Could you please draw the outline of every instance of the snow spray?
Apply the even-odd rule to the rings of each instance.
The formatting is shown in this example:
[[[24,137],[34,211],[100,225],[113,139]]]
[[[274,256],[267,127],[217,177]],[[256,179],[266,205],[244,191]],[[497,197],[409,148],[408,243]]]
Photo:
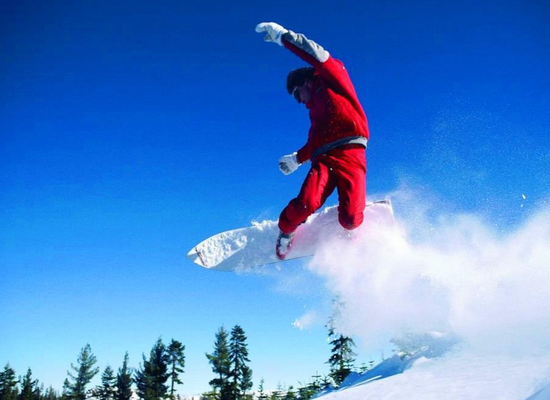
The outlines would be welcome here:
[[[519,227],[507,233],[499,232],[478,215],[449,213],[431,208],[426,202],[419,204],[415,199],[421,198],[400,190],[392,195],[396,217],[396,225],[372,232],[366,227],[358,232],[358,240],[332,240],[319,248],[308,266],[309,270],[323,278],[332,296],[337,297],[342,305],[338,315],[338,327],[341,333],[354,336],[365,342],[379,341],[380,336],[395,337],[407,332],[451,332],[472,345],[513,349],[523,343],[531,349],[550,351],[550,208],[541,209]]]

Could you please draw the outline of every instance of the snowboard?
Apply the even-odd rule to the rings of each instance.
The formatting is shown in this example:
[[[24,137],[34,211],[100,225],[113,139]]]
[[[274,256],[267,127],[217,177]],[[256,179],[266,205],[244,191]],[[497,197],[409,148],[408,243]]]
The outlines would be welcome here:
[[[188,252],[187,257],[196,264],[209,270],[226,271],[248,270],[254,267],[297,259],[314,255],[316,247],[322,239],[331,236],[343,235],[345,231],[338,223],[338,206],[332,206],[310,216],[306,222],[298,227],[294,236],[293,246],[284,261],[279,260],[275,253],[275,245],[279,231],[277,221],[269,220],[254,223],[250,226],[223,232],[210,237],[196,245]],[[368,203],[364,211],[365,219],[360,229],[374,229],[381,224],[385,226],[393,224],[393,210],[390,200],[377,201],[379,202]]]

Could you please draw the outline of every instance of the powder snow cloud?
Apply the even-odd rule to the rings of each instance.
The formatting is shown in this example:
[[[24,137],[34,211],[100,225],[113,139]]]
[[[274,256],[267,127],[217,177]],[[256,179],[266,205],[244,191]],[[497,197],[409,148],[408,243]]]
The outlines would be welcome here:
[[[331,295],[339,298],[342,304],[338,319],[339,331],[358,337],[366,342],[379,341],[381,336],[395,336],[407,332],[424,332],[433,330],[452,332],[473,345],[514,348],[520,341],[534,348],[550,350],[550,239],[550,208],[544,206],[517,228],[503,234],[479,215],[454,213],[431,209],[427,204],[413,201],[418,197],[406,190],[401,190],[392,194],[396,208],[396,226],[390,227],[364,228],[355,243],[345,240],[332,240],[321,246],[307,268],[324,278]]]

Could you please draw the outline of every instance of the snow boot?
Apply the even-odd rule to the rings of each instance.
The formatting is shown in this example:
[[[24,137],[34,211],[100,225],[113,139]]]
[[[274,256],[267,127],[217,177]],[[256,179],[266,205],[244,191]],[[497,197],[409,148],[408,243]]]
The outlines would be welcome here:
[[[290,251],[293,243],[294,233],[289,234],[285,234],[280,232],[277,239],[276,248],[276,255],[279,260],[284,260]]]

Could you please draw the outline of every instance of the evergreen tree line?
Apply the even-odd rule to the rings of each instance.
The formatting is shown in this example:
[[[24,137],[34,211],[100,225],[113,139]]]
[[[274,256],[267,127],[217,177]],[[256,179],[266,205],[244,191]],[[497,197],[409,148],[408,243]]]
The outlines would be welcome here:
[[[125,354],[122,366],[116,372],[108,365],[101,374],[101,384],[89,390],[90,381],[99,373],[96,358],[88,343],[79,353],[76,365],[71,364],[71,369],[63,385],[63,390],[60,395],[51,386],[47,389],[33,378],[30,367],[26,375],[16,378],[16,373],[8,363],[0,374],[0,400],[87,400],[92,398],[98,400],[131,400],[134,392],[140,400],[176,400],[176,385],[181,385],[185,366],[185,346],[180,342],[173,339],[167,346],[159,338],[146,358],[145,354],[138,370],[130,369],[128,353]],[[215,376],[209,383],[213,390],[203,395],[203,400],[251,400],[255,398],[261,400],[307,400],[320,391],[330,386],[339,386],[354,369],[355,358],[353,339],[337,333],[331,321],[327,325],[331,350],[331,357],[327,362],[330,366],[330,374],[324,377],[315,374],[309,383],[296,388],[291,386],[286,389],[280,388],[267,394],[264,390],[263,379],[255,396],[249,391],[253,388],[252,371],[248,365],[250,361],[247,346],[247,338],[243,329],[238,324],[229,332],[222,326],[216,334],[213,352],[206,355]],[[359,371],[364,372],[370,368],[363,365]]]
[[[5,400],[58,400],[59,398],[57,392],[51,387],[46,389],[43,384],[40,386],[38,380],[33,379],[32,372],[30,368],[27,371],[26,375],[16,378],[16,372],[10,367],[9,362],[0,374],[0,399]]]
[[[128,352],[125,354],[122,367],[116,373],[110,366],[106,367],[101,376],[101,384],[89,390],[89,385],[92,380],[99,372],[99,368],[95,366],[97,360],[89,344],[82,348],[78,356],[76,365],[71,364],[71,370],[64,382],[61,395],[52,388],[44,389],[43,385],[39,386],[38,380],[33,379],[30,367],[26,376],[17,378],[15,372],[8,363],[0,374],[0,400],[85,400],[89,399],[104,400],[131,400],[134,392],[132,387],[135,383],[137,397],[142,400],[176,400],[175,385],[182,384],[180,376],[184,371],[185,361],[184,351],[186,347],[174,339],[166,346],[160,338],[155,344],[148,358],[143,355],[143,362],[137,370],[130,369]]]

